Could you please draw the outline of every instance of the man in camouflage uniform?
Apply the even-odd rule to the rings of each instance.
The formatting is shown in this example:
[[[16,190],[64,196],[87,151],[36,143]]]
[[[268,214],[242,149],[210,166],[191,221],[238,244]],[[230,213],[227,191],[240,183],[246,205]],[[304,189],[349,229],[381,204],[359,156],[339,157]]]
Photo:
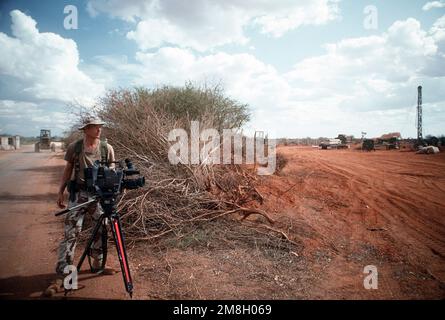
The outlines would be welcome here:
[[[86,191],[84,175],[84,168],[91,167],[96,160],[106,160],[112,166],[111,162],[115,161],[114,152],[112,146],[105,142],[100,140],[103,122],[94,118],[87,118],[79,129],[84,131],[84,139],[73,142],[69,145],[64,158],[67,162],[64,171],[58,195],[57,204],[61,209],[65,208],[65,197],[64,192],[68,185],[72,186],[75,185],[74,190],[70,190],[70,198],[68,204],[69,208],[85,202],[91,199],[92,195]],[[58,258],[56,268],[57,280],[52,283],[45,292],[45,295],[52,296],[63,285],[64,271],[65,267],[73,264],[74,258],[74,253],[78,236],[81,231],[85,214],[91,214],[94,224],[103,212],[99,204],[94,202],[90,205],[67,213],[65,217],[64,226],[64,238],[61,242],[58,249]],[[114,269],[107,267],[101,270],[103,256],[102,251],[102,240],[101,233],[102,229],[100,228],[96,238],[93,241],[91,253],[93,270],[106,274],[114,274]],[[76,182],[74,185],[72,181]]]

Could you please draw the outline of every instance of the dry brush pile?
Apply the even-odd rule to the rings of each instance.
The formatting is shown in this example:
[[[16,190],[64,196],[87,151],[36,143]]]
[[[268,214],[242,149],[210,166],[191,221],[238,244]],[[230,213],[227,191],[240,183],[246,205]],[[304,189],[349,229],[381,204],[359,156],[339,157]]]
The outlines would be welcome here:
[[[146,241],[158,245],[186,245],[196,243],[227,247],[227,241],[241,245],[262,245],[268,248],[283,248],[290,249],[295,243],[279,230],[273,227],[274,222],[267,213],[254,208],[253,204],[262,202],[262,196],[255,187],[255,176],[252,171],[241,165],[171,164],[168,158],[168,152],[171,144],[168,140],[168,133],[174,128],[182,128],[190,133],[190,120],[199,120],[200,129],[215,128],[220,132],[225,128],[237,130],[249,119],[247,106],[225,97],[220,87],[194,87],[191,83],[181,88],[165,87],[153,90],[138,88],[131,90],[124,89],[111,91],[101,99],[96,112],[107,123],[104,134],[115,150],[117,159],[131,158],[146,179],[146,187],[137,190],[125,191],[119,202],[119,207],[127,240],[131,243]]]

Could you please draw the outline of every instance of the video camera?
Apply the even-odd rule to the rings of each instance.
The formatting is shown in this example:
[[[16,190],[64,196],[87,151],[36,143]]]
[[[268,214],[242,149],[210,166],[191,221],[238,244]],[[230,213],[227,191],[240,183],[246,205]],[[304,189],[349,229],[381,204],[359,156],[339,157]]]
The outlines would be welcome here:
[[[85,168],[84,173],[87,191],[100,195],[109,194],[118,194],[124,189],[136,189],[145,185],[145,178],[140,175],[140,171],[136,170],[131,160],[125,158],[125,166],[122,161],[111,162],[119,166],[116,168],[110,168],[108,163],[102,162],[97,159],[92,167]]]

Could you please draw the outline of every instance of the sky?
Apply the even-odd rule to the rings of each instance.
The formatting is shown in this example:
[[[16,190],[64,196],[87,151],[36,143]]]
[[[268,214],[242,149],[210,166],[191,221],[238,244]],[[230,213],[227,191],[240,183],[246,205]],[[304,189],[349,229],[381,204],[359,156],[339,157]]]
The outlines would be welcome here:
[[[61,135],[75,121],[68,106],[74,103],[90,108],[109,89],[139,86],[154,88],[165,85],[182,86],[189,80],[199,85],[220,83],[228,96],[249,105],[253,118],[243,129],[248,135],[258,130],[268,133],[269,137],[334,137],[341,133],[360,137],[363,131],[370,137],[376,137],[389,132],[401,132],[403,137],[416,137],[417,86],[423,86],[423,134],[441,135],[445,133],[445,1],[391,0],[367,1],[355,0],[128,0],[30,1],[18,0],[0,0],[0,134],[38,135],[41,128],[51,129],[53,134]]]

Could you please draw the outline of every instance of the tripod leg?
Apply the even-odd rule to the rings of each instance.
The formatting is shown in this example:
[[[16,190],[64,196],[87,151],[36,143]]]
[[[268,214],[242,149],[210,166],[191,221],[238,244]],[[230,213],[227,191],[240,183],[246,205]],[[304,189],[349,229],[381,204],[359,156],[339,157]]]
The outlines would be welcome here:
[[[77,269],[79,273],[81,268],[81,267],[85,258],[86,257],[95,238],[97,233],[98,233],[100,227],[101,229],[103,222],[103,221],[105,217],[104,215],[101,215],[98,220],[88,241],[84,251],[81,257],[77,266]]]
[[[104,219],[103,227],[102,232],[102,257],[103,255],[101,269],[104,270],[106,265],[107,257],[107,244],[108,238],[107,233],[106,220]]]
[[[98,249],[97,248],[93,248],[94,246],[94,240],[92,244],[90,247],[90,251],[88,255],[88,260],[91,270],[92,273],[95,273],[103,271],[105,269],[107,257],[107,245],[108,237],[106,223],[106,218],[104,218],[102,223],[101,238],[101,248],[102,262],[100,266],[101,267],[96,268],[96,266],[93,266],[91,261],[91,257],[92,255],[94,259],[93,251]],[[99,228],[98,232],[101,229]]]
[[[118,214],[111,216],[111,224],[113,236],[117,250],[118,256],[119,259],[126,291],[130,294],[130,297],[132,297],[133,285],[127,258],[125,246],[124,239],[121,229],[120,219]]]

